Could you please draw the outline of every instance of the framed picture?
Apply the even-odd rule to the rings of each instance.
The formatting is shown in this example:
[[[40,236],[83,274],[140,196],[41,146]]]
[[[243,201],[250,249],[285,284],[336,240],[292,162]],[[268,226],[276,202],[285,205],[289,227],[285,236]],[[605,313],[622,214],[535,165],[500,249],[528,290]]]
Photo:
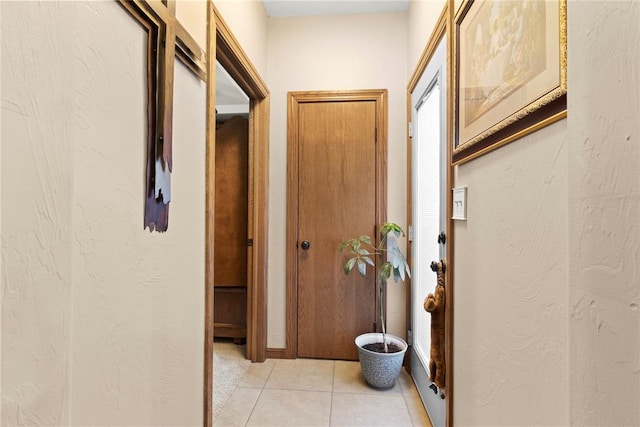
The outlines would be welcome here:
[[[453,164],[459,164],[465,162],[561,119],[566,117],[567,70],[566,33],[566,0],[466,0],[462,5],[455,19],[455,64],[454,68],[455,100],[455,126]]]

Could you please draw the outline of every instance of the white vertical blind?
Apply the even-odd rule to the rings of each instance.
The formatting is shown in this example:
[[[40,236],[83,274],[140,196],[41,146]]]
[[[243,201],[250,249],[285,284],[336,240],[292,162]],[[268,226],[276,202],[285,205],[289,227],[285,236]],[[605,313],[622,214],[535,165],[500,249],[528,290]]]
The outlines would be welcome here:
[[[413,252],[413,302],[419,306],[427,295],[434,292],[436,284],[436,276],[430,268],[430,262],[440,260],[437,238],[440,231],[440,148],[441,130],[440,89],[437,81],[427,92],[418,106],[415,116],[413,142],[413,225],[414,229]],[[428,367],[430,355],[430,314],[416,306],[413,311],[414,339],[414,347],[424,366]]]

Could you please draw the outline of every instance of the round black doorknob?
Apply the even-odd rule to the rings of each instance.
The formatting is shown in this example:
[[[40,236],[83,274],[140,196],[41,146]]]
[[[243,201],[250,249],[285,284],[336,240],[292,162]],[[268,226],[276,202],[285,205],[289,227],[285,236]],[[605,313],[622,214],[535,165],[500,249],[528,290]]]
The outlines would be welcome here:
[[[310,242],[306,240],[302,242],[301,246],[303,250],[308,250],[310,247]]]

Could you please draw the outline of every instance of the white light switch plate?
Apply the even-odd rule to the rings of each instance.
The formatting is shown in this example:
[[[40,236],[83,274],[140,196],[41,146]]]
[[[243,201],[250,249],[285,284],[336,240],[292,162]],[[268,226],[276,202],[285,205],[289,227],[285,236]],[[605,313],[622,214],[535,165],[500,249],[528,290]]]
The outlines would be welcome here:
[[[453,188],[453,212],[452,219],[457,220],[467,220],[466,203],[467,187],[462,187],[458,188]]]

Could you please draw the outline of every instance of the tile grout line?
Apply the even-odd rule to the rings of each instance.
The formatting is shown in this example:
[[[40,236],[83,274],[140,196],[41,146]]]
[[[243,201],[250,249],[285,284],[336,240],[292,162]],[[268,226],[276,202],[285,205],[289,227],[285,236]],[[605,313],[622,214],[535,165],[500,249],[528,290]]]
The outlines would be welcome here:
[[[412,391],[408,390],[406,394],[404,388],[402,381],[400,384],[403,398],[409,417],[412,426],[416,424],[415,423],[419,421],[414,418],[414,414],[412,412],[409,407],[409,403],[407,400],[407,395]],[[413,387],[416,387],[416,391],[419,395],[419,390],[417,390],[417,385],[416,385],[412,375],[407,371],[409,378],[409,379],[413,385]],[[426,407],[424,410],[425,410],[426,413]],[[428,414],[427,412],[427,416],[428,418]]]
[[[407,397],[404,391],[404,389],[402,383],[400,384],[401,390],[401,394],[403,398],[403,402],[404,402],[407,413],[412,426],[414,425],[414,418],[413,418],[411,410],[409,410],[409,406],[407,401]]]
[[[264,388],[261,388],[258,396],[253,405],[245,423],[244,426],[245,427],[248,425],[252,415],[262,395]]]
[[[331,394],[330,399],[331,399],[330,403],[329,420],[329,424],[328,422],[329,427],[331,427],[332,416],[334,397],[335,387],[336,367],[336,362],[334,359],[333,364],[332,380],[331,389]]]
[[[275,366],[277,362],[277,359],[276,362],[274,362],[273,366],[270,371],[261,388],[260,387],[260,392],[252,407],[248,417],[244,425],[244,427],[248,425],[252,415],[256,408],[260,399],[261,398],[267,384],[275,368]]]

